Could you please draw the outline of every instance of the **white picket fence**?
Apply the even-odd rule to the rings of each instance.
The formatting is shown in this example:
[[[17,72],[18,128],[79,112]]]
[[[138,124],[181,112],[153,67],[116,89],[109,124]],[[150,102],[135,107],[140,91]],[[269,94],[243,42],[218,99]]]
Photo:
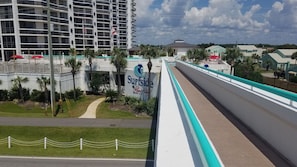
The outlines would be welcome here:
[[[43,145],[44,149],[47,149],[47,146],[50,146],[60,148],[68,148],[79,147],[82,151],[84,147],[100,149],[105,148],[110,148],[114,147],[118,151],[119,147],[135,149],[138,148],[146,148],[151,147],[152,151],[154,151],[155,147],[154,139],[153,139],[149,141],[132,143],[131,142],[127,142],[116,139],[111,141],[101,142],[90,141],[85,139],[81,138],[77,140],[69,142],[60,142],[52,140],[46,137],[42,139],[37,140],[33,141],[24,141],[16,139],[10,136],[6,138],[0,139],[0,145],[7,144],[7,145],[9,149],[14,145],[22,146],[26,147],[37,146]]]

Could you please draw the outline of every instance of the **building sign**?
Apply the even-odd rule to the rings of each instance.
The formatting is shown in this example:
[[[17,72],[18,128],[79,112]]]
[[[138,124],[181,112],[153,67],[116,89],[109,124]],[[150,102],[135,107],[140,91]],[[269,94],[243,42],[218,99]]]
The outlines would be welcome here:
[[[158,88],[159,78],[159,73],[151,73],[150,82],[149,80],[149,76],[148,72],[144,72],[144,67],[142,64],[138,64],[138,65],[134,67],[133,71],[129,70],[126,72],[125,77],[125,95],[127,96],[131,96],[139,98],[142,100],[146,100],[148,98],[149,88],[150,86],[151,96],[152,97],[156,97]]]

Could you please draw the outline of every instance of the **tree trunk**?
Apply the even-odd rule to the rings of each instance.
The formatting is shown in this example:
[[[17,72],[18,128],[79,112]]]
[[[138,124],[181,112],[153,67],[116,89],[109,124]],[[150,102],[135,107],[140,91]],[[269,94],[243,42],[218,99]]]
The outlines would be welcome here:
[[[19,87],[20,99],[22,103],[24,102],[23,91],[21,84],[19,84]]]
[[[91,80],[92,74],[92,64],[91,63],[89,64],[90,68],[89,80],[91,81],[92,79]]]
[[[118,96],[121,96],[121,80],[120,73],[120,69],[117,69],[117,73],[118,83],[117,87],[118,91]]]
[[[74,93],[73,91],[74,95],[73,93],[74,97],[74,101],[76,101],[76,93],[75,80],[75,75],[73,73],[72,77],[73,75],[73,85]]]

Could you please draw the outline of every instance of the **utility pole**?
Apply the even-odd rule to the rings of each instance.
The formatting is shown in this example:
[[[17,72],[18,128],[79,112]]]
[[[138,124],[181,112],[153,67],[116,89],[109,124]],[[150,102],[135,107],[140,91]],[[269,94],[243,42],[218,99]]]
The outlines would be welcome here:
[[[50,4],[50,0],[47,0],[47,19],[48,37],[48,45],[50,62],[50,76],[51,94],[51,105],[52,117],[54,116],[54,112],[55,94],[55,89],[54,80],[55,82],[54,75],[53,56],[52,47],[52,37],[51,32],[53,27],[51,25],[51,21]]]

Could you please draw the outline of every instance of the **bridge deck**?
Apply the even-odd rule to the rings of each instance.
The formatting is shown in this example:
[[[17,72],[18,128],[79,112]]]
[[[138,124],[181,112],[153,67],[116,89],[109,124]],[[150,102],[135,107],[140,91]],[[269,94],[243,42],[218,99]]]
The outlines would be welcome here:
[[[220,156],[222,161],[224,165],[229,167],[232,166],[236,167],[241,166],[281,166],[283,167],[288,166],[292,166],[281,156],[266,143],[262,140],[245,126],[229,112],[223,107],[219,104],[196,85],[195,85],[190,81],[176,68],[172,66],[172,71],[180,84],[189,101],[196,113],[196,114]]]

